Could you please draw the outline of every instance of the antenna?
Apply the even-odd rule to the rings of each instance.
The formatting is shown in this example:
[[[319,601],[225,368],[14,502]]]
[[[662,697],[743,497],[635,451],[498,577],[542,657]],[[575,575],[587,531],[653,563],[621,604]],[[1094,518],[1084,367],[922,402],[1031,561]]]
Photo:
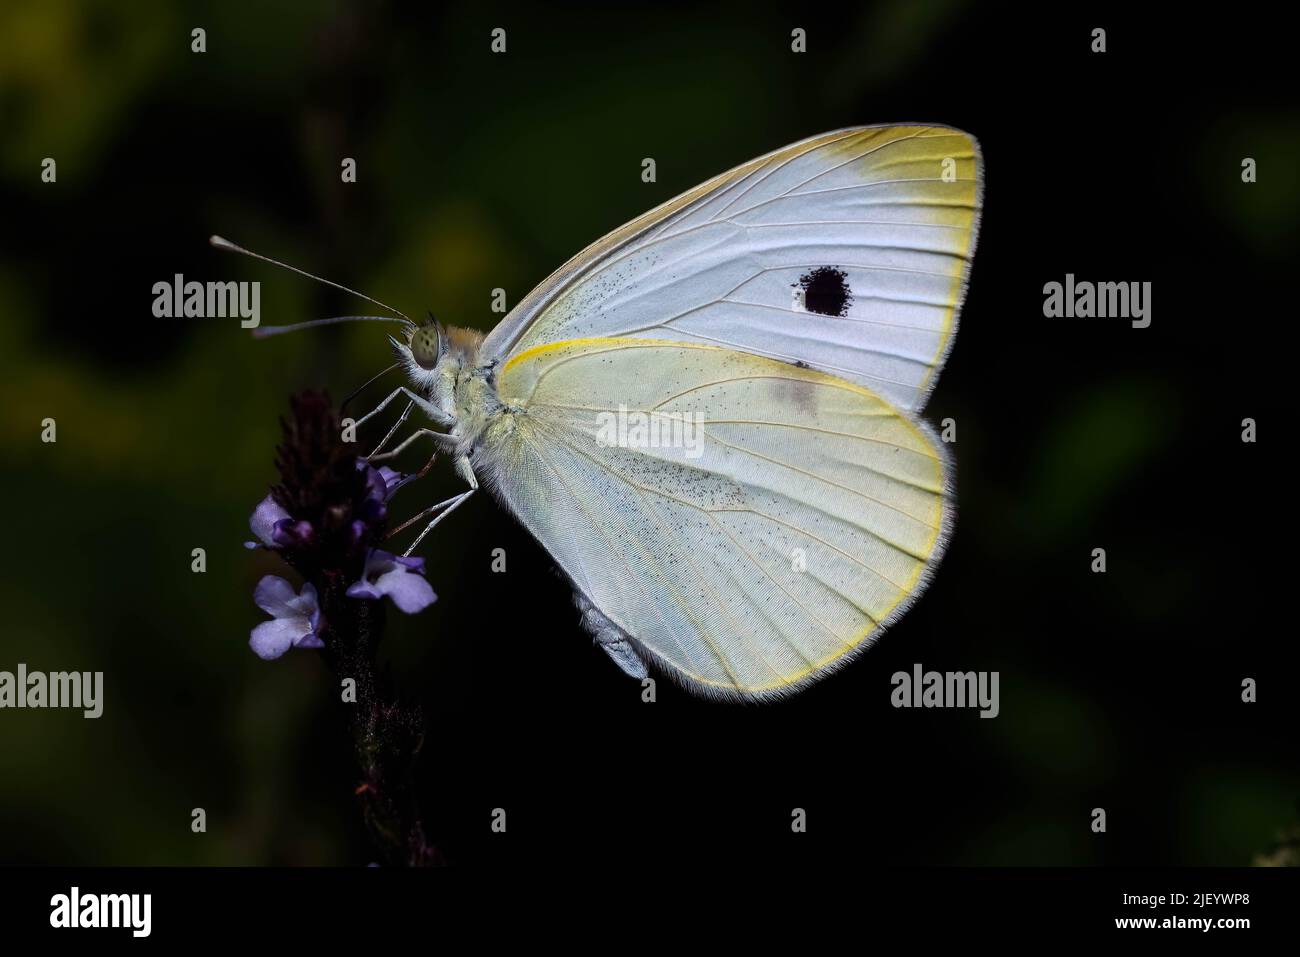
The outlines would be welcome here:
[[[217,249],[238,253],[267,262],[327,285],[356,296],[397,314],[411,326],[416,325],[405,314],[393,307],[357,291],[312,274],[298,268],[241,247],[217,235],[212,235],[209,239],[210,245]],[[339,317],[335,320],[318,320],[317,323],[348,320],[356,318],[364,318],[375,319],[380,317]],[[288,331],[291,327],[272,327]],[[312,323],[302,323],[299,327],[310,325]],[[266,335],[276,334],[268,331]],[[394,319],[386,321],[399,321]]]
[[[370,385],[388,373],[400,368],[401,363],[394,363],[372,377],[360,386],[352,391],[343,401],[339,407],[341,413],[353,399]]]
[[[259,326],[253,330],[252,337],[261,339],[280,334],[315,327],[355,321],[390,322],[409,324],[409,321],[392,317],[364,316],[339,316],[306,321],[289,325],[275,326]]]

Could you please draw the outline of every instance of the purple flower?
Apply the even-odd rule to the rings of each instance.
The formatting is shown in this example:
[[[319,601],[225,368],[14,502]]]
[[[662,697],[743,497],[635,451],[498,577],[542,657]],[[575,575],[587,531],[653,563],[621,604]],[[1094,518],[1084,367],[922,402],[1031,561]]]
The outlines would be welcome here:
[[[361,580],[351,585],[346,592],[348,597],[378,600],[387,594],[402,613],[417,614],[437,600],[433,589],[424,577],[424,562],[422,558],[402,557],[374,548],[367,557]]]
[[[251,631],[250,646],[258,656],[266,660],[278,658],[291,647],[308,648],[319,648],[324,646],[317,633],[321,619],[316,590],[311,583],[305,583],[300,593],[296,593],[289,582],[277,576],[264,576],[255,587],[254,602],[272,616],[272,620],[261,623]]]
[[[358,510],[361,520],[369,523],[384,519],[387,513],[386,504],[395,492],[409,477],[386,466],[376,468],[358,459],[358,468],[365,471],[366,490],[364,498]]]
[[[377,469],[368,465],[367,482],[368,490],[386,502],[409,477],[387,466],[382,466]]]
[[[383,521],[387,516],[387,503],[398,489],[415,476],[403,474],[386,466],[376,468],[359,459],[356,467],[365,473],[365,496],[355,510],[356,517],[351,524],[351,540],[353,545],[360,543],[365,537],[371,526]]]
[[[245,547],[250,549],[263,548],[276,549],[287,546],[298,546],[310,539],[313,529],[310,522],[294,520],[285,509],[275,502],[272,496],[268,495],[257,507],[250,519],[250,528],[261,542],[245,542]]]
[[[275,502],[272,496],[268,495],[256,508],[249,521],[250,529],[263,545],[253,542],[246,542],[244,547],[252,549],[265,546],[271,548],[276,547],[273,537],[276,524],[282,520],[292,520],[287,511]]]

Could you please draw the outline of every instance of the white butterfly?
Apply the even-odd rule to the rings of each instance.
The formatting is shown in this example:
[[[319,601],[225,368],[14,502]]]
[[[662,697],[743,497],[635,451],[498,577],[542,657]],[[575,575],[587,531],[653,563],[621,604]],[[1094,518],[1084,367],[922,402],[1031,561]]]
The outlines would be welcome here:
[[[697,693],[728,698],[762,698],[795,692],[851,660],[905,611],[933,573],[952,527],[950,464],[919,412],[952,345],[976,240],[981,204],[982,162],[975,138],[949,127],[914,125],[862,127],[818,135],[746,163],[654,209],[586,248],[535,289],[488,335],[428,322],[391,341],[410,380],[358,424],[402,395],[426,414],[438,428],[419,430],[381,460],[426,435],[448,449],[469,490],[424,512],[435,517],[412,546],[484,484],[544,546],[573,583],[583,623],[623,671],[642,679],[655,668]],[[633,425],[609,432],[611,420]]]

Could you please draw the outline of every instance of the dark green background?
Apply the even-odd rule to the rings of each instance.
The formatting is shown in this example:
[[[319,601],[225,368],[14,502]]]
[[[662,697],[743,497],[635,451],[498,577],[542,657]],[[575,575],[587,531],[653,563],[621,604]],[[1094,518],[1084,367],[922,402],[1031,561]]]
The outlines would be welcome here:
[[[986,216],[957,344],[925,415],[957,419],[958,533],[930,591],[868,657],[792,701],[760,708],[698,703],[667,687],[653,706],[592,647],[547,556],[483,496],[438,528],[425,550],[440,603],[414,620],[393,621],[385,646],[401,688],[429,712],[422,782],[429,828],[452,862],[733,859],[973,864],[1251,863],[1296,819],[1294,623],[1289,608],[1290,471],[1279,464],[1294,406],[1285,334],[1292,324],[1300,133],[1276,26],[1137,21],[1125,13],[1043,17],[968,3],[585,6],[10,1],[0,8],[0,409],[7,536],[0,585],[0,669],[105,671],[105,714],[0,711],[0,863],[364,863],[371,858],[351,794],[355,779],[332,679],[312,653],[262,663],[246,647],[257,577],[283,571],[272,555],[243,551],[248,514],[270,484],[278,419],[292,390],[325,385],[339,398],[389,362],[383,331],[364,324],[254,343],[234,320],[155,320],[151,284],[172,278],[261,280],[265,324],[333,315],[365,305],[291,275],[208,249],[212,232],[445,322],[490,329],[490,290],[504,287],[512,304],[574,252],[624,221],[732,165],[814,133],[860,123],[933,120],[979,136],[987,166]],[[1069,272],[1082,279],[1153,282],[1153,326],[1045,320],[1041,286]],[[1001,672],[1001,716],[891,709],[889,675],[912,667]],[[404,505],[443,498],[458,485],[441,467]],[[489,809],[509,810],[509,838],[489,839]],[[1260,444],[1238,441],[1243,416],[1260,420]],[[1089,54],[1090,29],[1108,27],[1109,52]],[[788,833],[794,806],[808,809],[810,834]],[[1241,157],[1258,159],[1259,183],[1240,183]],[[1110,572],[1089,573],[1090,550],[1107,548]],[[358,160],[358,184],[338,181],[343,156]],[[1258,678],[1260,703],[1239,702],[1245,676]],[[489,32],[507,28],[508,53],[489,53]],[[57,418],[58,444],[38,441],[44,417]],[[1108,834],[1090,833],[1090,810],[1108,811]],[[207,549],[208,573],[190,573],[190,550]],[[39,182],[43,157],[57,158],[57,184]],[[189,52],[193,27],[207,29],[207,54]],[[789,51],[794,26],[808,30],[808,53]],[[190,833],[193,807],[208,811],[208,833]],[[495,547],[507,549],[508,574],[488,570]],[[642,158],[657,159],[658,182],[640,181]]]

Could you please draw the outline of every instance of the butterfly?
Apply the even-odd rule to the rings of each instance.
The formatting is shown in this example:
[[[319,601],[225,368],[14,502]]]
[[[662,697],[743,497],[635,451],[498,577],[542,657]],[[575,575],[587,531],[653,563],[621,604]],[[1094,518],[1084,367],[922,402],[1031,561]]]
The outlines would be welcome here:
[[[403,398],[406,410],[368,461],[379,461],[423,440],[448,451],[466,490],[415,517],[432,520],[412,545],[484,487],[541,543],[573,585],[582,625],[622,671],[638,679],[664,673],[693,693],[725,699],[765,699],[797,692],[852,660],[906,611],[933,575],[953,526],[952,466],[942,444],[919,414],[951,349],[971,267],[982,204],[982,158],[971,135],[939,125],[882,125],[845,129],[805,139],[736,167],[646,213],[581,251],[526,296],[489,334],[403,318],[404,334],[389,338],[407,381],[356,424]],[[388,452],[381,451],[415,408],[430,421]],[[214,236],[215,246],[248,252]]]

